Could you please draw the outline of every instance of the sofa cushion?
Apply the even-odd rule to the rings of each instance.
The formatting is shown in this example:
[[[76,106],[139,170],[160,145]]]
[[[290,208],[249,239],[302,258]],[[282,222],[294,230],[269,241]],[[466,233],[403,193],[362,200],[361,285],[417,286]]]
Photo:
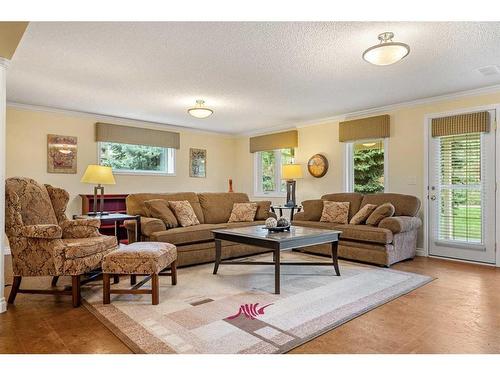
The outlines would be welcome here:
[[[323,201],[324,206],[320,220],[322,222],[327,222],[343,224],[347,224],[348,220],[349,210],[349,202],[343,202]]]
[[[377,207],[377,205],[370,204],[366,204],[353,216],[349,222],[351,224],[363,224],[373,212]]]
[[[292,225],[297,226],[311,227],[316,228],[320,228],[336,230],[339,224],[335,223],[325,222],[313,221],[293,220]]]
[[[181,192],[179,193],[142,193],[130,194],[126,199],[127,213],[131,215],[136,215],[147,216],[147,211],[143,201],[155,199],[163,199],[167,201],[178,201],[187,200],[191,205],[200,223],[205,223],[202,209],[197,194],[193,192]]]
[[[391,203],[395,209],[394,216],[416,216],[420,208],[420,201],[417,197],[408,195],[393,193],[380,193],[376,194],[368,194],[364,196],[361,205],[370,204],[374,204],[379,205],[383,204],[387,202]]]
[[[204,214],[205,223],[210,224],[227,223],[232,211],[234,203],[240,203],[249,202],[248,194],[242,193],[200,193],[198,195],[200,204]]]
[[[257,211],[255,216],[255,220],[265,220],[269,217],[270,209],[272,202],[270,201],[256,201],[257,207]]]
[[[361,206],[361,202],[363,198],[363,195],[359,193],[335,193],[331,194],[322,195],[321,199],[323,200],[339,202],[350,202],[349,209],[349,220],[358,212]]]
[[[387,218],[388,218],[394,215],[395,210],[394,206],[390,203],[384,203],[376,208],[370,215],[366,220],[366,224],[369,225],[378,226],[378,225],[382,219]]]
[[[265,224],[265,220],[256,220],[252,222],[230,222],[226,224],[226,227],[229,228],[233,228],[244,227],[252,225],[257,225],[264,226]]]
[[[168,204],[168,202],[162,199],[155,199],[149,200],[144,202],[149,217],[156,218],[162,220],[167,228],[174,228],[179,226],[177,219]]]
[[[187,227],[196,225],[200,224],[200,223],[189,201],[168,201],[169,205],[172,209],[179,223],[183,227]]]
[[[307,200],[302,202],[303,210],[302,212],[303,220],[310,221],[319,221],[321,217],[324,205],[323,200],[319,199],[314,199],[316,200]]]
[[[257,204],[253,202],[249,202],[245,203],[234,203],[232,211],[228,222],[253,222],[257,211]]]
[[[343,232],[340,236],[342,240],[343,239],[348,239],[368,242],[372,242],[386,244],[392,243],[393,239],[393,234],[390,230],[383,228],[374,227],[366,225],[343,224],[345,225],[338,225],[334,228]]]
[[[81,239],[72,239],[74,238],[61,240],[65,246],[64,251],[64,255],[66,259],[74,259],[83,258],[91,256],[95,254],[106,252],[111,249],[117,246],[117,241],[115,236],[104,236],[100,236]]]
[[[173,228],[165,231],[157,232],[151,234],[150,238],[152,241],[167,242],[176,245],[180,245],[189,243],[214,240],[211,230],[216,229],[222,229],[227,227],[227,224],[201,224],[194,226]]]

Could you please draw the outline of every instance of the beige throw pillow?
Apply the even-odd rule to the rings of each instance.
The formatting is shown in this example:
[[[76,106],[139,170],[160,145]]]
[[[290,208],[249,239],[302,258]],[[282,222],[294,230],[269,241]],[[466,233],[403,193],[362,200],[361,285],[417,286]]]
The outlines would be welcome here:
[[[350,203],[348,202],[343,202],[323,201],[323,209],[322,214],[320,220],[322,222],[326,222],[342,224],[348,224],[349,207]]]
[[[366,204],[352,217],[349,223],[358,225],[359,224],[363,224],[377,207],[377,205],[373,204]]]
[[[182,201],[167,201],[170,207],[174,213],[179,223],[182,227],[186,227],[200,224],[200,223],[189,201],[186,200]]]
[[[393,216],[395,212],[395,207],[390,203],[385,203],[383,204],[378,206],[370,215],[366,221],[366,224],[369,225],[378,226],[378,225],[382,219]]]
[[[148,200],[144,202],[144,204],[147,210],[149,217],[156,218],[162,220],[165,224],[168,229],[178,227],[179,224],[174,214],[170,208],[167,201],[163,199],[151,199],[153,200]]]
[[[232,211],[228,222],[253,222],[257,211],[257,203],[253,202],[247,203],[234,203]]]

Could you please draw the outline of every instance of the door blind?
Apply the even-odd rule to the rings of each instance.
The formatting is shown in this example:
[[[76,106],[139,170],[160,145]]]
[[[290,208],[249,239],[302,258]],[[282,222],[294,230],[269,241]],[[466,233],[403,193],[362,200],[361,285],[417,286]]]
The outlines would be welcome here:
[[[462,134],[439,137],[436,143],[438,148],[437,152],[438,158],[436,167],[439,172],[439,179],[437,189],[439,204],[437,223],[437,239],[442,241],[461,242],[479,244],[484,244],[483,214],[486,203],[484,171],[485,167],[481,133]]]

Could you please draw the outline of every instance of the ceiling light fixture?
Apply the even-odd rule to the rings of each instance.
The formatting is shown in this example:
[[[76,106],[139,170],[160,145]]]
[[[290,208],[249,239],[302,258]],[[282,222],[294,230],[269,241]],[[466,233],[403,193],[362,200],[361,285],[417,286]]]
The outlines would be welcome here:
[[[205,103],[204,100],[196,100],[196,106],[188,109],[188,113],[192,116],[201,119],[206,118],[212,115],[214,111],[210,109],[205,107]]]
[[[409,54],[410,48],[407,44],[399,42],[393,42],[394,33],[390,32],[385,32],[378,35],[380,43],[369,48],[364,52],[362,56],[364,60],[372,64],[381,66],[393,64],[401,60]]]

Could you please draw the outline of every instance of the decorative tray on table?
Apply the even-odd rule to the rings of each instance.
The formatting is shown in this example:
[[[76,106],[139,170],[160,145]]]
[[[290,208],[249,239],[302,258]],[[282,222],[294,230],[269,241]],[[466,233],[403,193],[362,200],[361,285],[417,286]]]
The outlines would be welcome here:
[[[290,231],[290,225],[286,226],[284,226],[278,227],[279,226],[273,227],[264,227],[266,226],[262,227],[266,229],[270,232],[279,232]]]

